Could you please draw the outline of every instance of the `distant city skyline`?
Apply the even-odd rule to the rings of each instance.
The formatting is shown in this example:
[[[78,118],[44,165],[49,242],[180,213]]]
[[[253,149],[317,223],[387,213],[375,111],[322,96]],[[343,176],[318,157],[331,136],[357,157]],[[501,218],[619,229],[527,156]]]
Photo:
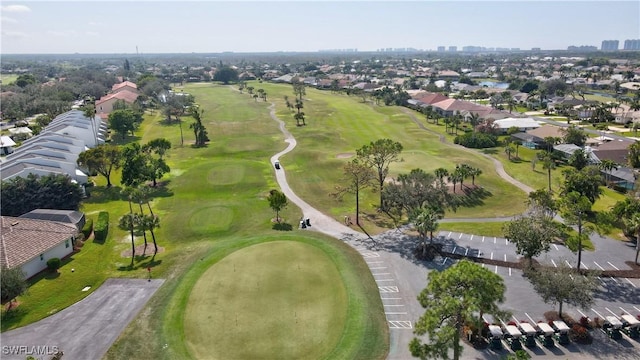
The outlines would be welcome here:
[[[361,52],[390,48],[408,48],[437,51],[439,46],[462,48],[470,46],[490,48],[565,50],[570,46],[596,46],[599,50],[604,40],[618,40],[621,45],[627,40],[640,39],[640,1],[411,1],[356,1],[348,2],[326,1],[129,1],[3,1],[0,8],[1,54],[82,54],[163,53],[268,52],[287,51],[311,52],[333,49],[356,49]]]

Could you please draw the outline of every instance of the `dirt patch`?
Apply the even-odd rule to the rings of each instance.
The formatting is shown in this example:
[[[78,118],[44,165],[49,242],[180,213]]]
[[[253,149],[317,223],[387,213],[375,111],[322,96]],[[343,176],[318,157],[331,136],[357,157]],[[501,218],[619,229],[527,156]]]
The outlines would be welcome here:
[[[336,158],[341,159],[347,159],[352,157],[356,154],[352,153],[341,153],[336,155]]]
[[[154,247],[153,243],[149,243],[146,250],[145,255],[153,255],[155,250]],[[136,256],[141,255],[143,255],[144,247],[144,243],[143,245],[139,245],[135,247],[135,252]],[[132,254],[132,253],[130,248],[126,250],[121,252],[121,257],[126,258],[130,258]],[[158,254],[164,252],[164,248],[160,246],[158,246],[158,250],[157,252]]]

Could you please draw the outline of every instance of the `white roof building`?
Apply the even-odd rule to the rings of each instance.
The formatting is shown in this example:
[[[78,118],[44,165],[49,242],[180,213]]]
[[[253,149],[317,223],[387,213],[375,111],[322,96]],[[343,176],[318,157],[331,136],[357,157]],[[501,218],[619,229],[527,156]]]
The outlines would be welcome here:
[[[518,128],[522,132],[538,128],[541,126],[540,123],[532,118],[506,118],[504,119],[495,120],[494,123],[503,133],[506,133],[508,129],[513,128]]]

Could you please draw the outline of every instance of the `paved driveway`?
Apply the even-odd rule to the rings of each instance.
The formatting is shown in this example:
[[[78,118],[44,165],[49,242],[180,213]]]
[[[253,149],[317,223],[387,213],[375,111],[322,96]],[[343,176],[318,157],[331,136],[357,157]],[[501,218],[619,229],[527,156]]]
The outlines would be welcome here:
[[[129,323],[134,318],[164,281],[163,279],[156,279],[149,281],[142,279],[107,279],[100,288],[79,302],[59,312],[36,323],[0,334],[0,338],[2,346],[0,356],[3,360],[14,359],[24,360],[29,354],[38,359],[47,359],[51,357],[50,352],[59,349],[64,353],[63,360],[81,360],[100,359]]]

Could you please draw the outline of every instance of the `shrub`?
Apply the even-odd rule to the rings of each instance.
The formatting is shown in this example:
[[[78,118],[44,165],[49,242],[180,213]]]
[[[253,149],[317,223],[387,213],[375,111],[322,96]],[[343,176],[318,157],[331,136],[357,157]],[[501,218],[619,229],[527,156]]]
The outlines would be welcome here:
[[[454,139],[454,143],[464,146],[468,148],[488,148],[495,147],[499,144],[496,136],[489,134],[482,133],[476,132],[469,132],[462,135],[456,136]]]
[[[586,328],[590,328],[590,324],[589,320],[586,316],[582,316],[579,321],[580,325]]]
[[[58,258],[51,258],[46,263],[48,268],[52,271],[56,271],[60,268],[61,264],[61,260]]]
[[[587,329],[579,324],[575,323],[571,328],[570,335],[573,341],[583,344],[591,344],[593,339],[592,339],[591,335]]]
[[[98,216],[96,224],[94,228],[94,232],[95,240],[101,242],[105,241],[107,236],[109,224],[109,213],[103,211],[98,214]]]
[[[93,230],[93,219],[91,218],[87,219],[81,231],[84,236],[85,239],[89,238],[90,235]]]

